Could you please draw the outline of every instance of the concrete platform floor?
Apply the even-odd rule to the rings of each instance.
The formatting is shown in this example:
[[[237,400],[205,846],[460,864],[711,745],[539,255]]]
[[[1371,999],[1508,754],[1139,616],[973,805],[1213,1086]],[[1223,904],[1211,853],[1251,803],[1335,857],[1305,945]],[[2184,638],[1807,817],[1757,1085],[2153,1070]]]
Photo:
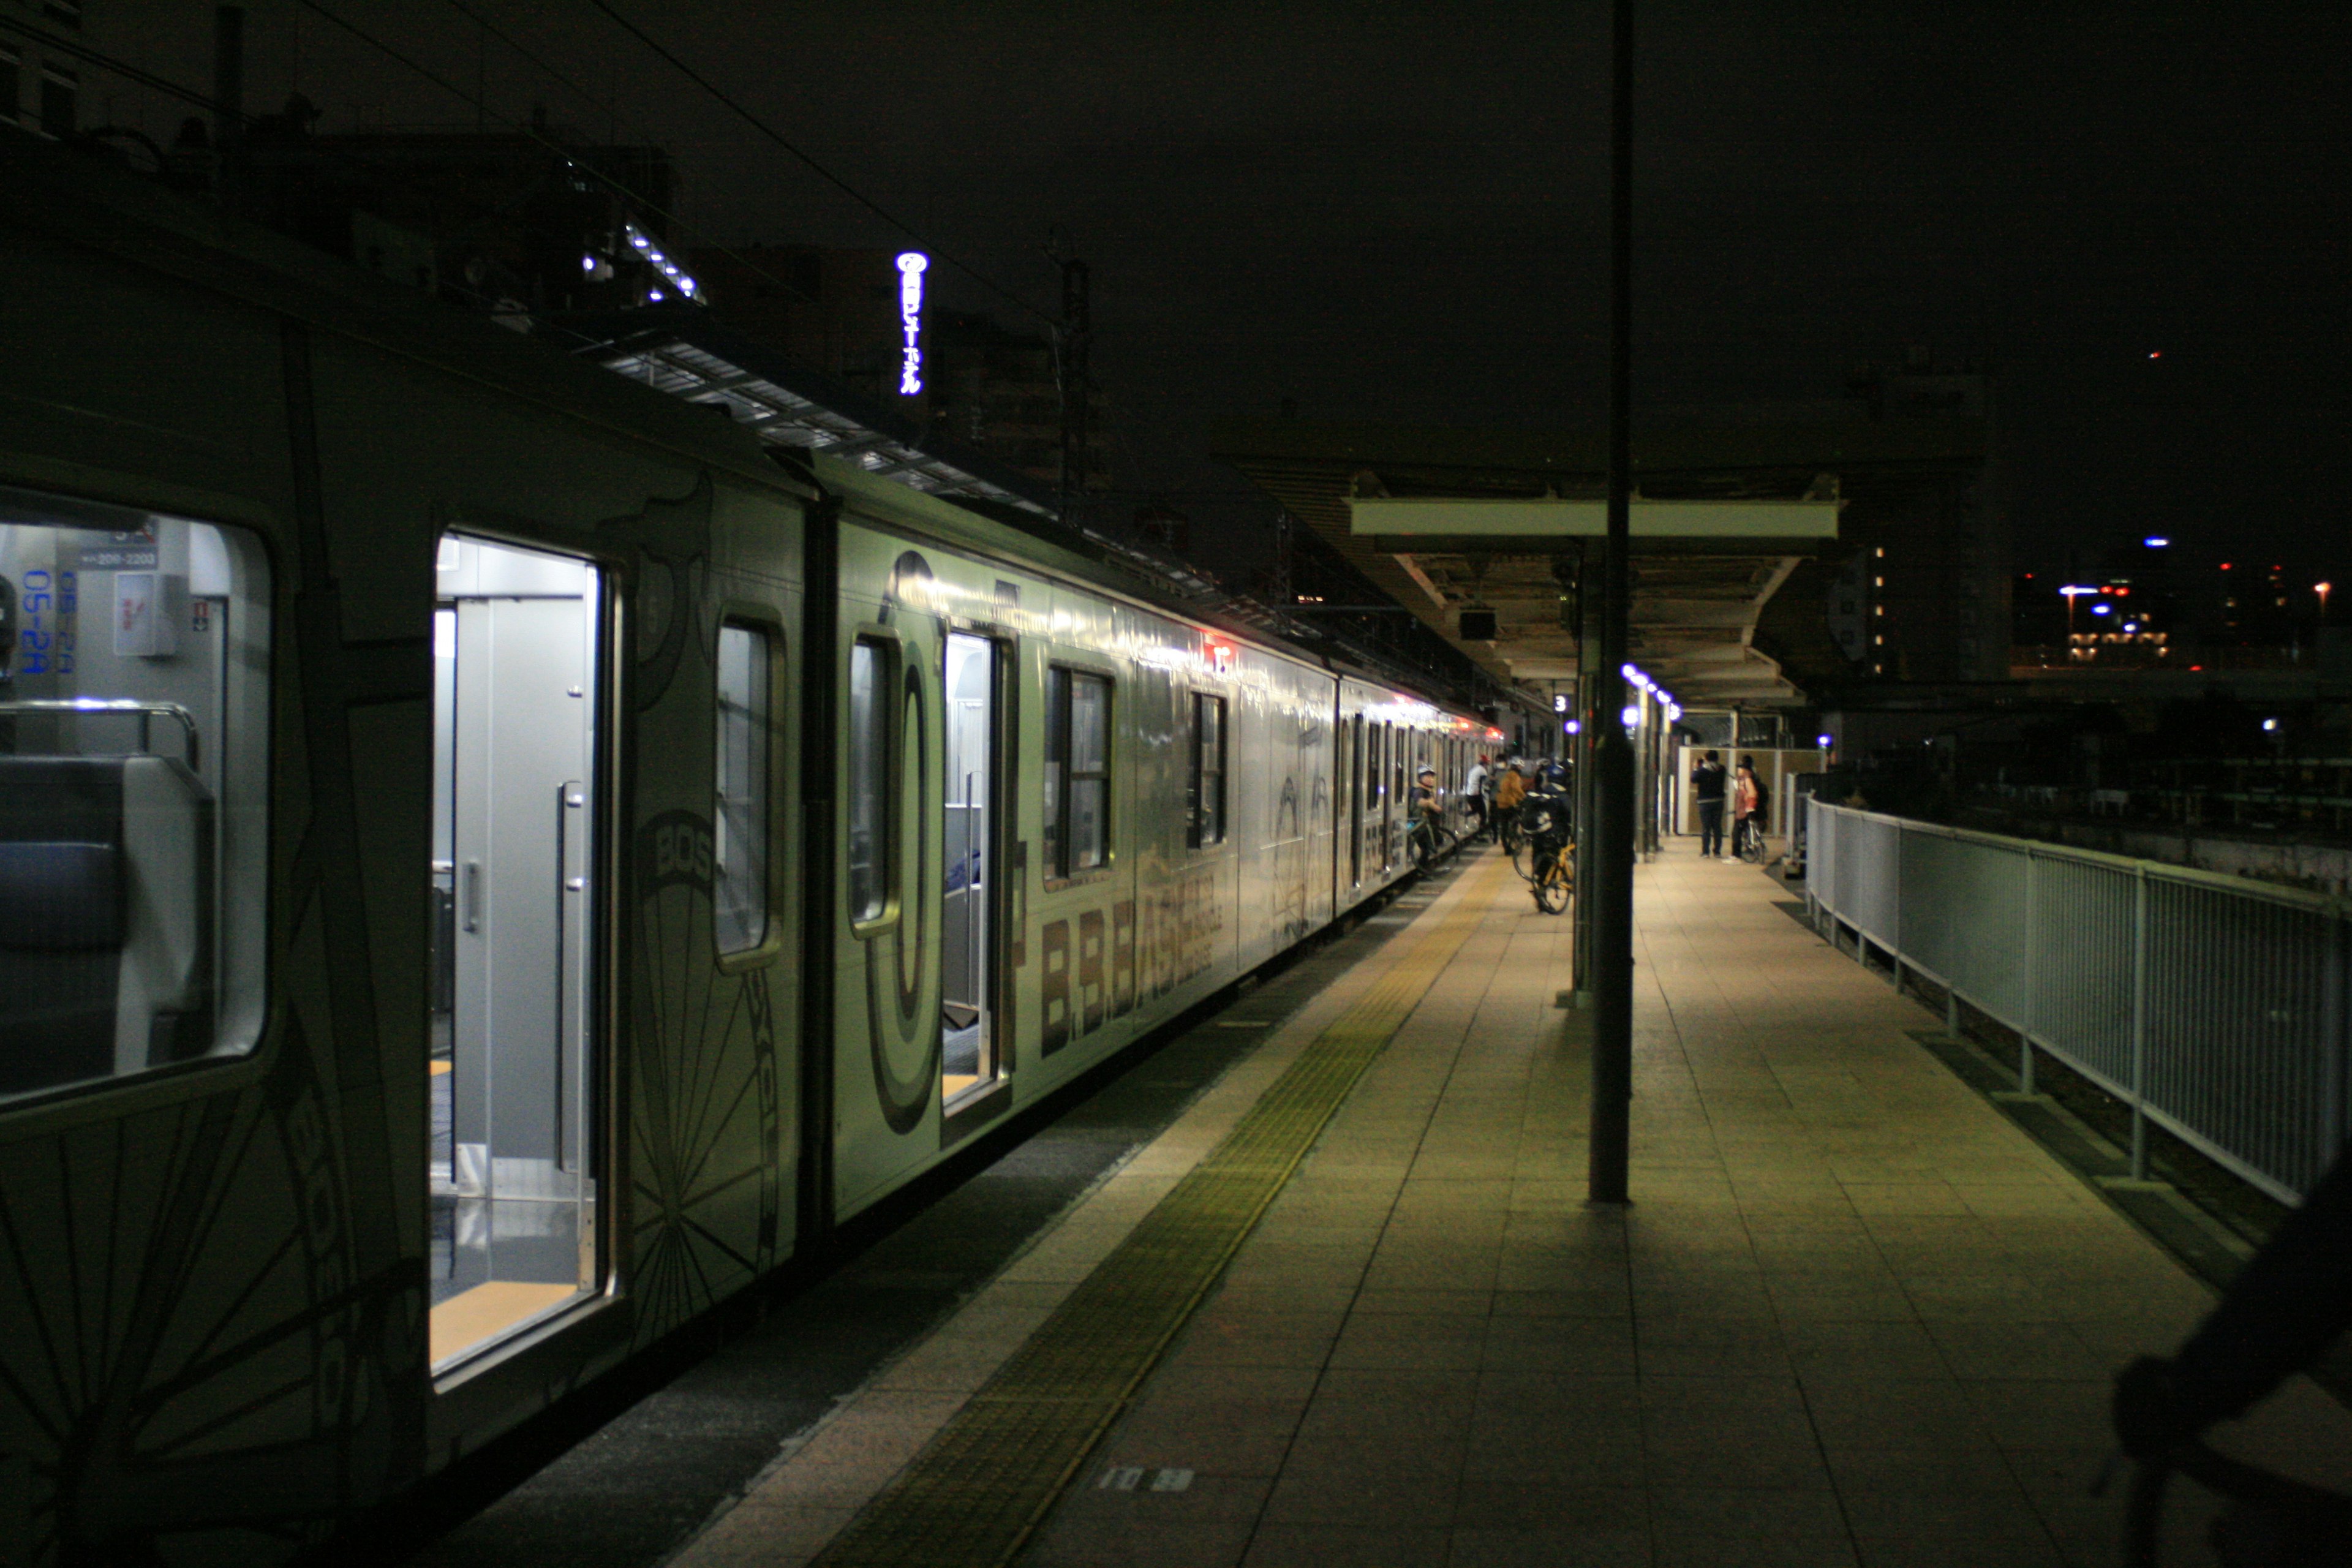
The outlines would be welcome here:
[[[1034,1568],[1325,1564],[1767,1565],[2109,1564],[2118,1560],[2119,1501],[2087,1495],[2105,1452],[2108,1380],[2132,1353],[2169,1348],[2209,1305],[2209,1291],[1906,1035],[1937,1022],[1789,917],[1776,880],[1682,850],[1640,871],[1633,1198],[1626,1211],[1586,1207],[1584,1020],[1554,1005],[1570,983],[1569,921],[1539,914],[1496,856],[1455,879],[1423,921],[1465,899],[1484,903],[1478,929],[1388,1047],[1026,1552]],[[692,1567],[806,1562],[1366,978],[1352,973],[1302,1014],[923,1347],[796,1447],[677,1559]],[[2231,1450],[2336,1487],[2352,1488],[2352,1415],[2301,1380],[2220,1438]],[[2204,1504],[2185,1486],[2171,1511],[2168,1563],[2204,1563]]]

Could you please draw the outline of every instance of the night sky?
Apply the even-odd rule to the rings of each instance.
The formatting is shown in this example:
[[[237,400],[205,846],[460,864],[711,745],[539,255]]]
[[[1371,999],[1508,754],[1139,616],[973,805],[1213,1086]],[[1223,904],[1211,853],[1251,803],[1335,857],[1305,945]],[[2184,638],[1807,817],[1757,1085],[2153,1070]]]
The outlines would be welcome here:
[[[2195,548],[2263,547],[2334,561],[2347,530],[2345,126],[2352,6],[1874,5],[1778,0],[1772,5],[1642,5],[1637,117],[1637,395],[1655,411],[1727,404],[1820,410],[1838,400],[1851,367],[1926,344],[1941,361],[1982,360],[1995,372],[2021,561],[2157,531]],[[1043,306],[1056,297],[1042,244],[1058,226],[1095,268],[1097,373],[1133,453],[1195,446],[1207,420],[1298,405],[1302,416],[1477,425],[1599,420],[1605,325],[1606,6],[1599,5],[959,5],[613,0],[629,16],[929,240]],[[326,0],[327,5],[519,120],[536,103],[583,132],[661,142],[682,161],[693,238],[889,245],[905,239],[824,185],[584,3],[465,2],[588,91],[570,90],[443,0]],[[255,4],[252,108],[271,108],[292,80],[328,112],[322,125],[471,123],[476,111],[290,0]],[[208,5],[99,0],[91,37],[195,84],[208,80]],[[947,273],[945,299],[1022,323],[1018,309]]]

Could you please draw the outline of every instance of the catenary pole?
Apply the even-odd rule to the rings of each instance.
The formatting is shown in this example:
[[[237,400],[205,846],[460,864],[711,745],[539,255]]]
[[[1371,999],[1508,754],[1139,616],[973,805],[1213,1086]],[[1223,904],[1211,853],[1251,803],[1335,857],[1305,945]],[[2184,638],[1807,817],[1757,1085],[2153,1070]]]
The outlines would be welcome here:
[[[1632,1064],[1634,754],[1621,719],[1629,638],[1630,560],[1632,310],[1631,306],[1633,0],[1612,0],[1612,262],[1607,530],[1602,574],[1602,607],[1598,679],[1599,742],[1595,749],[1598,819],[1593,945],[1594,1016],[1588,1194],[1593,1203],[1620,1204],[1628,1201]]]

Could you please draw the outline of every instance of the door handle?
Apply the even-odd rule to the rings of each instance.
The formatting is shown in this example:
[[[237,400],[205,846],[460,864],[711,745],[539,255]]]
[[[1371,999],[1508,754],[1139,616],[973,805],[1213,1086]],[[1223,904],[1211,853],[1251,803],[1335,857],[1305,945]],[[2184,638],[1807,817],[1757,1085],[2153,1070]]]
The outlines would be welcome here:
[[[477,932],[480,927],[482,868],[478,861],[467,861],[464,868],[462,897],[462,925],[466,932]]]

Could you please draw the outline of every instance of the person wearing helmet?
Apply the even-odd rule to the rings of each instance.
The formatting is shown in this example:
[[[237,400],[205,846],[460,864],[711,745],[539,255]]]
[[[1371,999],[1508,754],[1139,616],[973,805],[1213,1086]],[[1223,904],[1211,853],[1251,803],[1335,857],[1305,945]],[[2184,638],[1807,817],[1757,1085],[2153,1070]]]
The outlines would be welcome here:
[[[1414,858],[1424,862],[1433,857],[1442,841],[1442,804],[1434,767],[1423,766],[1419,771],[1409,801],[1412,822],[1409,839]]]
[[[1527,787],[1527,776],[1515,758],[1513,763],[1504,770],[1497,783],[1494,804],[1498,842],[1507,850],[1517,843],[1517,818]]]

